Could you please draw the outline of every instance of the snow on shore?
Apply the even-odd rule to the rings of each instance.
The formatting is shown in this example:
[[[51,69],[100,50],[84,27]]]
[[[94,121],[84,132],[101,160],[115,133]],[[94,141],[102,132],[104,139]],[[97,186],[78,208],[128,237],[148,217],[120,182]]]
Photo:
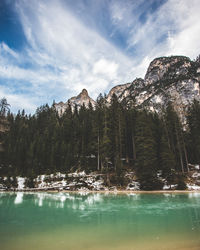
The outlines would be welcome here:
[[[200,191],[200,186],[194,184],[192,185],[187,184],[188,191],[189,190],[193,191],[192,190]]]
[[[0,190],[28,191],[40,191],[55,190],[62,191],[60,190],[78,191],[84,193],[90,191],[117,191],[117,188],[121,188],[114,185],[108,186],[106,185],[108,176],[104,174],[95,173],[86,174],[84,170],[80,172],[76,171],[71,173],[62,173],[58,172],[54,174],[44,175],[46,174],[39,175],[34,179],[19,176],[14,179],[14,177],[0,177]],[[135,176],[134,172],[126,172],[125,176],[127,183],[128,183],[126,187],[122,187],[127,191],[140,191],[140,185]],[[187,183],[187,190],[195,191],[200,191],[200,174],[197,170],[190,173],[190,177]],[[177,185],[168,185],[166,182],[162,190],[176,190]],[[16,200],[16,202],[20,201],[20,195]]]
[[[23,177],[17,177],[17,181],[18,185],[17,189],[19,190],[23,190],[25,187],[25,180],[27,180]]]

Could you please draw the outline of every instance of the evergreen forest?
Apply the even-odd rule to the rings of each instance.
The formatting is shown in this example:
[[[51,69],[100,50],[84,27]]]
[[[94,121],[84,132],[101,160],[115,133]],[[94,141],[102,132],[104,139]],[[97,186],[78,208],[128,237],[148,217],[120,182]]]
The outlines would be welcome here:
[[[189,170],[190,164],[200,164],[200,102],[194,101],[188,109],[184,123],[181,123],[179,117],[173,108],[173,105],[169,103],[168,106],[159,113],[151,112],[144,108],[137,109],[134,105],[129,105],[119,101],[114,94],[111,101],[108,106],[105,96],[99,95],[95,109],[90,103],[88,109],[84,106],[72,108],[69,104],[67,109],[63,115],[59,116],[53,105],[50,108],[47,104],[38,108],[34,115],[27,115],[24,110],[14,114],[9,111],[9,105],[5,99],[2,99],[0,103],[0,125],[1,127],[0,138],[2,148],[0,151],[0,176],[21,176],[34,177],[40,174],[48,174],[58,172],[67,172],[79,170],[83,170],[87,173],[95,171],[101,173],[114,173],[119,177],[126,171],[134,171],[136,174],[142,189],[162,189],[163,183],[159,177],[160,175],[170,183],[178,180],[179,184],[183,186],[183,178]],[[123,182],[123,178],[119,178],[119,182]]]

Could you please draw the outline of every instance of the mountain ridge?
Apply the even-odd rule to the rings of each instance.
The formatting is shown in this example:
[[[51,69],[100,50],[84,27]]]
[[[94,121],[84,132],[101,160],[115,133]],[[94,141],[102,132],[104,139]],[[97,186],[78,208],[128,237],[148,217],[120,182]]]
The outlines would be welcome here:
[[[199,60],[193,61],[188,57],[184,56],[171,56],[169,57],[160,57],[156,58],[150,63],[144,78],[137,78],[132,82],[114,86],[109,92],[106,97],[108,105],[111,101],[113,94],[115,94],[120,102],[123,101],[129,105],[131,101],[136,107],[145,107],[150,110],[158,112],[170,102],[172,103],[175,109],[182,119],[188,106],[194,99],[200,100],[200,64]],[[59,114],[63,114],[70,103],[73,110],[76,104],[78,108],[84,104],[87,108],[90,102],[94,108],[96,103],[88,94],[87,90],[83,89],[81,93],[78,95],[69,99],[66,103],[61,102],[54,105]]]

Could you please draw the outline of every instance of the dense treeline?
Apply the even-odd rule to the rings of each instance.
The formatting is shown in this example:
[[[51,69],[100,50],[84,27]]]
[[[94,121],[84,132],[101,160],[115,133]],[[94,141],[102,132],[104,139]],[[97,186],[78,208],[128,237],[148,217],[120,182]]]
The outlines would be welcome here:
[[[159,173],[172,184],[175,178],[179,178],[181,183],[181,173],[186,173],[188,170],[188,163],[200,164],[200,106],[199,102],[195,101],[188,110],[187,123],[183,128],[178,116],[174,110],[171,104],[160,114],[149,112],[145,109],[139,110],[134,107],[130,107],[118,101],[117,97],[114,95],[110,104],[111,105],[107,105],[106,100],[101,94],[97,100],[97,104],[95,110],[90,104],[88,109],[83,105],[79,110],[76,106],[73,111],[69,104],[69,106],[65,113],[60,117],[54,108],[47,105],[42,106],[38,108],[35,114],[27,116],[24,111],[14,115],[2,109],[1,116],[1,122],[5,117],[10,129],[6,132],[0,134],[3,142],[4,151],[0,152],[1,156],[1,165],[0,174],[14,176],[20,175],[25,176],[34,176],[38,174],[49,173],[53,173],[57,171],[65,172],[80,169],[87,171],[100,171],[104,173],[113,172],[119,176],[126,169],[135,171],[140,183],[142,189],[161,189],[163,184],[157,174]]]

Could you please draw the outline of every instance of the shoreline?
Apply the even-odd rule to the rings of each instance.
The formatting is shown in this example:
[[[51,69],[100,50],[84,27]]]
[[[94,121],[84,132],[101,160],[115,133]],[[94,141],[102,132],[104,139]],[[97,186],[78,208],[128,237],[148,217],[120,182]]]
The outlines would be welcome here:
[[[182,193],[200,193],[200,190],[150,190],[152,191],[142,190],[133,191],[127,190],[114,190],[116,191],[110,190],[102,190],[98,191],[88,190],[77,190],[73,191],[65,190],[0,190],[0,193],[9,193],[14,192],[12,193],[22,192],[26,193],[30,192],[35,193],[65,193],[78,194],[83,193],[88,194],[92,193],[111,194],[162,194],[167,193],[172,194],[177,193],[181,194]]]

